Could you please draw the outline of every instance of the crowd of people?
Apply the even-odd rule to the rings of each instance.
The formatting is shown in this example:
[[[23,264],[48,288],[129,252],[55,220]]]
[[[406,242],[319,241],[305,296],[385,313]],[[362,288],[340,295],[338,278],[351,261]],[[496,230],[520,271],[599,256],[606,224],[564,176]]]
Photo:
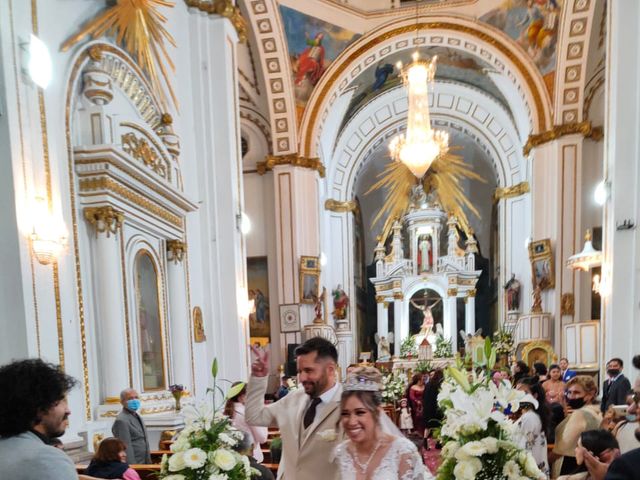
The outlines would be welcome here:
[[[434,476],[423,463],[424,451],[440,445],[430,439],[443,420],[438,404],[438,394],[445,379],[441,368],[413,375],[399,406],[398,425],[381,408],[382,374],[372,366],[351,367],[344,382],[338,382],[338,354],[334,345],[323,338],[312,338],[296,349],[298,389],[294,387],[293,379],[283,378],[275,394],[276,402],[265,403],[269,369],[269,352],[252,346],[254,357],[249,382],[227,401],[224,412],[244,437],[235,448],[249,458],[263,480],[274,477],[262,464],[263,456],[260,446],[268,439],[267,427],[277,427],[282,440],[282,458],[279,465],[278,478],[302,480],[319,478],[348,480],[365,479],[428,480]],[[532,454],[539,468],[548,478],[566,480],[611,480],[640,478],[640,430],[638,420],[640,393],[640,378],[633,386],[623,373],[624,363],[618,357],[607,362],[607,377],[600,390],[591,376],[579,374],[570,368],[566,358],[550,366],[538,362],[531,367],[519,360],[509,369],[496,369],[490,379],[497,384],[508,382],[525,393],[518,410],[510,413],[517,427],[515,437]],[[0,398],[0,469],[3,477],[15,479],[78,479],[78,474],[72,461],[60,448],[59,438],[66,430],[70,413],[65,396],[77,382],[53,365],[34,359],[13,362],[0,368],[0,388],[4,393]],[[130,464],[151,462],[147,430],[140,414],[140,397],[134,389],[124,389],[120,396],[122,407],[112,426],[113,437],[102,440],[82,477],[133,480],[140,478]],[[634,358],[634,366],[640,370],[640,355]]]

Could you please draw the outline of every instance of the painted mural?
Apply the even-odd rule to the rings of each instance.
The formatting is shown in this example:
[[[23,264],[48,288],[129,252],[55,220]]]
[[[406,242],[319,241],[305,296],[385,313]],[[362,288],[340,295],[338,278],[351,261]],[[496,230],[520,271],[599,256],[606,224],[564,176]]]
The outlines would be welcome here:
[[[553,92],[554,75],[556,68],[556,55],[559,23],[561,18],[561,11],[564,0],[505,0],[499,7],[482,16],[480,20],[485,22],[503,31],[520,45],[528,53],[541,72],[551,95]]]
[[[464,52],[448,47],[425,47],[418,50],[420,58],[426,59],[438,55],[436,78],[456,81],[470,85],[486,92],[507,107],[507,101],[487,74],[495,70],[487,63]],[[398,61],[405,65],[412,61],[411,56],[415,50],[405,50],[391,54],[378,63],[370,66],[353,81],[348,88],[355,89],[354,93],[344,118],[345,124],[352,115],[378,95],[401,84],[398,66]]]
[[[302,13],[296,10],[280,5],[279,7],[287,42],[295,95],[298,123],[300,123],[304,109],[313,89],[329,66],[342,51],[352,42],[357,39],[360,35],[340,27]]]

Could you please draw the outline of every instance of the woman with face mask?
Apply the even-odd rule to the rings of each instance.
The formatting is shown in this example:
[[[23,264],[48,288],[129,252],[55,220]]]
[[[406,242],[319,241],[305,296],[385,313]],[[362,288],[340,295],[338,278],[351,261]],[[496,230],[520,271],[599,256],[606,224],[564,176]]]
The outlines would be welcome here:
[[[640,426],[638,422],[638,417],[635,411],[633,399],[633,394],[628,395],[626,400],[627,410],[624,420],[618,423],[612,432],[619,444],[621,453],[623,454],[629,451],[640,447],[640,441],[636,438],[635,431]]]
[[[575,451],[575,455],[577,467],[573,474],[560,476],[557,480],[593,480],[598,478],[602,478],[602,470],[605,470],[620,454],[617,441],[609,431],[601,429],[599,430],[591,430],[583,432],[580,436]]]
[[[555,445],[550,457],[550,461],[554,462],[552,469],[552,478],[573,473],[576,469],[575,447],[581,434],[588,430],[595,430],[599,428],[602,418],[598,405],[594,403],[597,392],[597,386],[591,377],[580,375],[573,378],[567,383],[566,394],[567,416],[557,427],[555,433]]]

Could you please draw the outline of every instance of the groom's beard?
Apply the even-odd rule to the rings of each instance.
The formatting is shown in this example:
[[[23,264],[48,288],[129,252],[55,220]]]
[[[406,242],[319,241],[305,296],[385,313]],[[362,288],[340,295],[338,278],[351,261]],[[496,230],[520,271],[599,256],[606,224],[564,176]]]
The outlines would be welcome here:
[[[322,377],[315,381],[309,381],[303,382],[303,387],[306,394],[313,398],[318,397],[326,388],[328,384],[328,375],[325,370]]]

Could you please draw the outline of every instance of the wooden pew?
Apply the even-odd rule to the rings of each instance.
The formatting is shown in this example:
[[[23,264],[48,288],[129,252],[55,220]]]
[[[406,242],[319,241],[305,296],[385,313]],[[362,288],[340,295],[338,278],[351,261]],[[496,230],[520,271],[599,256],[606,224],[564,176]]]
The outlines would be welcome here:
[[[146,465],[131,464],[130,467],[137,472],[142,480],[156,480],[160,472],[161,468],[160,464],[152,464]],[[88,466],[88,464],[76,464],[76,470],[78,474],[83,474]]]

